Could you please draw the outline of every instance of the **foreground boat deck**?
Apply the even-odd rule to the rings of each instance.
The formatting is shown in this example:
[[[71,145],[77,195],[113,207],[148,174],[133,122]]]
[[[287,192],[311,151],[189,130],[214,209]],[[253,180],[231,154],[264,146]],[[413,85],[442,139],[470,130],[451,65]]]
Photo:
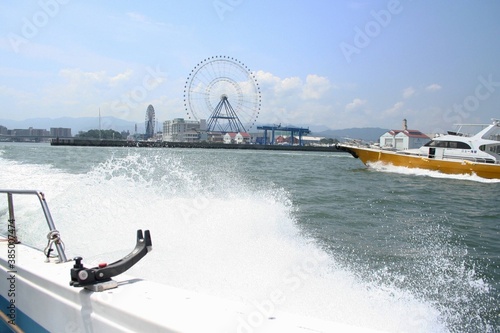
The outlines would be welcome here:
[[[322,332],[375,332],[374,330],[274,311],[271,301],[260,306],[242,304],[160,284],[124,274],[117,276],[118,288],[100,292],[96,292],[69,286],[70,272],[73,262],[59,263],[46,263],[42,252],[20,244],[15,245],[15,266],[10,266],[8,260],[9,243],[4,241],[0,243],[0,289],[2,309],[8,316],[14,314],[13,322],[26,331],[48,332],[69,331],[102,332],[246,332],[295,332],[299,333]]]

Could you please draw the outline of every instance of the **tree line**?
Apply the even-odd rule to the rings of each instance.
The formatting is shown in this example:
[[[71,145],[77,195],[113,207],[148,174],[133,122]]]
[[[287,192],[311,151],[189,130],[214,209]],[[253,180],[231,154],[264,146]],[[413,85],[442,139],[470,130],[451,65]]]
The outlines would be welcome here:
[[[86,132],[81,131],[75,136],[80,138],[97,139],[102,139],[113,140],[111,139],[119,140],[124,139],[121,133],[110,129],[106,130],[103,130],[93,129]]]

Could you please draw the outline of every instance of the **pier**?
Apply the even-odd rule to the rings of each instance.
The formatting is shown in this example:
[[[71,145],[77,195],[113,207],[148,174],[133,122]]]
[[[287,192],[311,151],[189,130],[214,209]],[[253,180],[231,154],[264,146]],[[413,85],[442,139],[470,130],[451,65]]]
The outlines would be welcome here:
[[[229,149],[252,150],[270,150],[293,151],[311,151],[334,152],[340,152],[335,146],[311,146],[289,145],[271,145],[249,144],[228,144],[218,143],[196,142],[179,142],[157,141],[138,141],[116,140],[82,139],[72,138],[70,139],[54,139],[50,142],[52,146],[77,146],[100,147],[126,147],[149,148],[189,148],[212,149]]]

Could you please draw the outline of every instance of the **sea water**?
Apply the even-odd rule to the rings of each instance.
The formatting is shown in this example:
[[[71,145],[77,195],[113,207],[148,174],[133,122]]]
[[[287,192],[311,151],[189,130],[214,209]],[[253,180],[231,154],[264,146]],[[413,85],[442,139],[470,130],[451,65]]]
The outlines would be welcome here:
[[[470,176],[451,176],[433,172],[375,165],[369,168],[345,153],[142,148],[56,147],[40,143],[0,143],[0,189],[36,189],[45,193],[54,220],[64,242],[68,257],[81,256],[86,267],[119,259],[133,250],[136,229],[150,229],[154,250],[127,273],[169,285],[240,302],[257,312],[267,305],[267,311],[283,311],[390,332],[498,332],[500,322],[500,240],[499,181]],[[43,249],[47,243],[47,229],[36,198],[14,197],[19,238],[25,243]],[[6,200],[0,200],[0,223],[4,228],[8,220]]]

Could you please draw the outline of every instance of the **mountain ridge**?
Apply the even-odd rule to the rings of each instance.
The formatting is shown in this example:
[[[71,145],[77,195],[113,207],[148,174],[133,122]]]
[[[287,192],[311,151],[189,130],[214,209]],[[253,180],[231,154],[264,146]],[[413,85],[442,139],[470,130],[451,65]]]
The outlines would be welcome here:
[[[49,129],[53,127],[71,128],[73,136],[82,131],[86,131],[100,128],[104,130],[111,129],[121,132],[128,131],[134,134],[136,126],[139,133],[144,132],[144,123],[137,123],[110,116],[105,116],[100,118],[98,117],[70,117],[48,118],[32,118],[21,120],[0,119],[0,126],[4,126],[10,129],[25,129],[30,127],[38,129]],[[347,137],[355,139],[360,139],[366,141],[378,141],[378,138],[389,130],[376,127],[338,129],[329,129],[322,124],[317,126],[311,126],[311,135],[331,138],[341,140]]]
[[[321,136],[336,139],[340,141],[347,138],[353,139],[357,139],[365,141],[378,141],[380,137],[385,133],[390,130],[376,127],[366,127],[364,128],[352,128],[332,130],[332,129],[327,130],[318,132],[313,132],[312,135],[317,136]]]

